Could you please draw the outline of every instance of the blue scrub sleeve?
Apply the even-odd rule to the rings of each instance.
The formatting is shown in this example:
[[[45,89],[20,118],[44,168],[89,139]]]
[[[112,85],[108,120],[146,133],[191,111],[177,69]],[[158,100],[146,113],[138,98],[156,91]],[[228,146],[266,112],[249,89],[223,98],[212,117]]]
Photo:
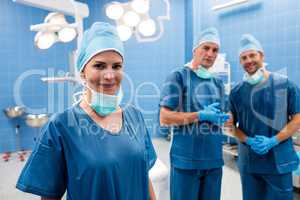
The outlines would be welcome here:
[[[157,158],[156,153],[153,146],[150,136],[148,132],[148,130],[145,137],[145,144],[147,155],[148,166],[147,169],[150,170],[153,166],[155,163]]]
[[[178,72],[172,72],[167,78],[163,85],[161,95],[160,102],[160,106],[166,107],[172,110],[177,110],[181,102],[182,94],[182,80]]]
[[[293,83],[289,81],[288,94],[288,112],[289,116],[291,116],[300,113],[300,91],[298,86]]]
[[[25,166],[22,171],[16,186],[19,189],[25,192],[31,193],[39,196],[56,199],[60,199],[65,192],[66,188],[66,182],[67,178],[65,161],[60,141],[58,135],[59,135],[59,131],[52,121],[50,122],[43,128],[40,139],[37,143],[34,149]]]
[[[144,140],[146,152],[147,167],[147,170],[150,170],[153,166],[154,165],[157,158],[155,150],[152,143],[150,135],[148,130],[143,116],[141,112],[137,110],[139,118],[143,128],[142,128],[144,136]]]

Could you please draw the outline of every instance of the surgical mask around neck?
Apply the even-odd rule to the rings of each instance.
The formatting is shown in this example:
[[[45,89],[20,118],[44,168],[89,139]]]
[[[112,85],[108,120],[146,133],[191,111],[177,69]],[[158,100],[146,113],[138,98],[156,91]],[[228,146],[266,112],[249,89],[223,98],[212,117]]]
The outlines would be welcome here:
[[[195,71],[198,77],[202,78],[203,79],[211,79],[213,76],[213,74],[207,69],[205,67],[199,66],[199,68]]]
[[[101,116],[106,116],[116,111],[118,108],[123,98],[123,94],[122,87],[120,87],[119,91],[114,95],[110,95],[99,92],[96,91],[89,87],[85,81],[84,86],[86,87],[91,91],[91,95],[90,102],[86,99],[86,95],[84,99],[93,110]]]
[[[121,87],[120,88],[116,95],[110,95],[94,91],[95,90],[91,90],[91,100],[89,104],[93,110],[97,112],[100,116],[106,116],[116,111],[119,106],[121,102],[123,97],[123,93]]]
[[[261,83],[264,79],[264,70],[265,69],[261,68],[257,70],[254,74],[250,75],[247,73],[244,74],[243,80],[247,82],[252,85],[255,85]]]

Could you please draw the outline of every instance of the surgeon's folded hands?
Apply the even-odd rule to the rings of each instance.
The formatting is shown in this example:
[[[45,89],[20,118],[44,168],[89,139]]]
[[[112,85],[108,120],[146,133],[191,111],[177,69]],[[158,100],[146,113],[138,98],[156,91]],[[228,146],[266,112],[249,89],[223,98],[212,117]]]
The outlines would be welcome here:
[[[198,112],[198,117],[199,121],[208,121],[215,124],[219,125],[223,125],[228,119],[229,121],[229,115],[221,112],[220,108],[219,110],[220,104],[218,103],[213,103],[209,105],[204,107],[204,109]]]
[[[255,137],[247,137],[246,142],[247,146],[248,144],[254,152],[260,155],[264,155],[264,154],[268,153],[268,151],[274,147],[279,144],[279,142],[276,136],[270,137],[268,137],[260,135],[256,135]]]

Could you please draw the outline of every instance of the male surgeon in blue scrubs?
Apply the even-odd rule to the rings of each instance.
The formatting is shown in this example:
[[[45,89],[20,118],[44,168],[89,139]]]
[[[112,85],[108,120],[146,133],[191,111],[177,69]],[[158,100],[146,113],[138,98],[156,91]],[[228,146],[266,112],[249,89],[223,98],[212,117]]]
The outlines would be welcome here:
[[[233,123],[236,127],[235,134],[240,141],[239,146],[239,158],[238,163],[240,170],[243,193],[243,200],[293,200],[292,171],[296,169],[298,165],[298,159],[293,147],[292,136],[300,127],[300,92],[298,87],[285,76],[278,74],[269,72],[265,67],[264,60],[264,51],[259,41],[251,35],[246,34],[242,36],[240,43],[239,56],[240,62],[244,69],[245,73],[243,81],[233,88],[230,95],[230,108],[233,118]]]
[[[185,66],[174,70],[167,78],[163,86],[160,103],[160,122],[162,126],[173,126],[173,140],[170,154],[171,164],[171,186],[170,191],[172,200],[219,200],[220,196],[223,160],[222,155],[222,139],[220,126],[228,119],[228,116],[222,112],[224,108],[224,88],[221,80],[214,77],[209,70],[213,65],[217,57],[220,46],[219,34],[215,28],[209,28],[201,32],[199,39],[193,49],[193,60]]]

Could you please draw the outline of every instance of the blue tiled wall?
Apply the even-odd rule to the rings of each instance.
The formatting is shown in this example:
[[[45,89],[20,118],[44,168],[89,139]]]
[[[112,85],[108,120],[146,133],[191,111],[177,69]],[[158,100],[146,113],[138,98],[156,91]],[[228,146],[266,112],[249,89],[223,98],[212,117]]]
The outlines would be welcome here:
[[[265,60],[269,65],[267,66],[269,70],[274,71],[280,70],[287,73],[290,79],[297,83],[300,87],[300,70],[299,66],[300,62],[300,25],[297,19],[300,19],[300,1],[298,0],[250,0],[249,3],[217,11],[212,11],[212,7],[216,1],[204,1],[194,0],[193,11],[195,16],[193,20],[194,27],[194,36],[204,28],[211,26],[216,26],[220,31],[222,46],[221,51],[227,54],[227,58],[232,66],[232,78],[235,83],[241,80],[243,71],[238,62],[238,57],[237,53],[240,38],[243,33],[251,33],[261,41],[265,51]],[[225,2],[230,0],[222,0]]]
[[[1,93],[0,98],[0,152],[7,151],[12,151],[19,148],[24,149],[32,148],[34,135],[38,130],[28,127],[24,121],[24,115],[20,118],[11,120],[7,118],[2,110],[7,107],[10,107],[20,103],[25,105],[30,112],[47,113],[52,113],[61,110],[61,107],[64,107],[67,101],[59,101],[57,97],[51,98],[49,91],[54,90],[53,94],[58,92],[59,85],[48,85],[40,80],[41,77],[50,75],[52,76],[56,74],[60,71],[64,72],[68,71],[68,54],[74,47],[74,43],[66,44],[56,44],[51,48],[47,50],[39,50],[34,46],[33,41],[35,33],[29,30],[29,25],[41,23],[48,12],[14,3],[10,0],[2,0],[0,4],[0,24],[1,28],[0,37],[0,64],[1,68],[0,79],[0,89]],[[15,130],[16,125],[20,125],[19,133],[20,143],[20,147],[17,147],[17,138]],[[52,106],[48,107],[48,102],[51,102]],[[20,92],[14,91],[20,88]],[[38,111],[41,108],[45,108],[44,110]],[[17,102],[19,98],[22,102]]]
[[[193,30],[194,28],[193,19],[198,17],[194,17],[193,8],[193,0],[187,0],[185,4],[185,63],[189,62],[191,60],[192,56],[193,42],[194,34]]]
[[[25,72],[30,72],[32,75],[25,78],[20,87],[20,96],[24,105],[32,109],[47,108],[43,111],[36,111],[37,113],[44,112],[51,113],[63,110],[70,105],[71,101],[70,95],[67,92],[71,85],[64,83],[46,84],[39,79],[43,76],[51,76],[60,74],[69,71],[68,54],[77,47],[75,41],[68,44],[56,44],[49,49],[45,50],[40,50],[35,47],[33,43],[35,33],[29,30],[29,25],[41,23],[49,12],[47,11],[11,2],[11,0],[1,0],[0,7],[0,25],[1,29],[0,36],[0,64],[2,71],[0,74],[0,110],[13,105],[17,104],[13,89],[16,85],[16,80],[20,79]],[[133,91],[128,88],[128,81],[124,81],[125,100],[129,98],[129,94],[149,94],[154,96],[144,97],[135,101],[144,112],[145,118],[147,123],[150,127],[151,134],[158,134],[156,129],[159,92],[155,90],[160,87],[167,74],[175,67],[181,66],[184,63],[185,57],[185,1],[177,0],[171,2],[171,20],[164,23],[165,30],[162,38],[156,42],[150,43],[139,43],[133,38],[126,42],[125,70],[133,83]],[[0,114],[0,152],[19,150],[16,146],[16,142],[15,125],[20,124],[20,138],[21,144],[20,148],[27,149],[31,149],[34,143],[33,139],[38,130],[27,127],[24,121],[24,117],[12,120],[7,118],[2,111]],[[90,11],[90,17],[84,21],[85,28],[89,27],[94,21],[109,21],[104,15],[104,6],[108,1],[91,0],[87,1],[81,0],[89,5]],[[155,17],[165,12],[165,5],[163,0],[153,0],[151,6],[151,16]],[[68,18],[69,22],[74,19]]]

